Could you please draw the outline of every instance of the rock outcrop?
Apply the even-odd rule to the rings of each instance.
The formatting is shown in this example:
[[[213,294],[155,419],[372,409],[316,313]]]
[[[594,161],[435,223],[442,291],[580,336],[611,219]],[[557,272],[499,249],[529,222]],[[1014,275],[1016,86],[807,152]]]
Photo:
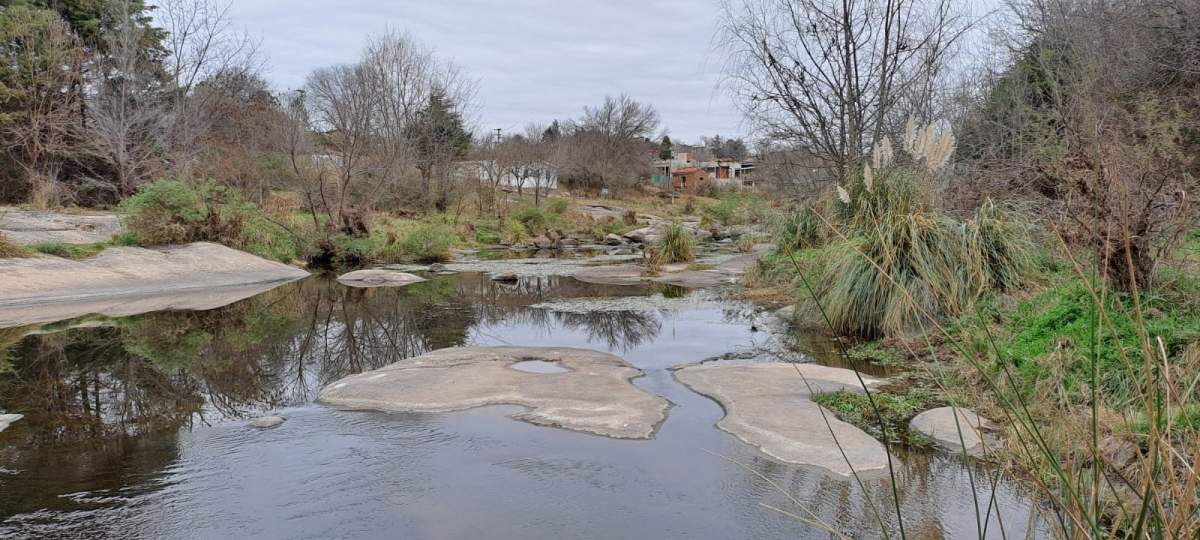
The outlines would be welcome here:
[[[716,426],[771,456],[785,462],[812,466],[840,475],[877,476],[886,470],[888,457],[885,446],[856,427],[840,420],[831,412],[825,411],[811,399],[814,394],[842,390],[862,392],[862,388],[854,371],[812,364],[756,363],[739,365],[699,364],[676,369],[675,378],[690,388],[719,402],[726,412]],[[863,381],[871,388],[885,381],[863,375]]]
[[[25,245],[53,242],[62,243],[87,244],[107,241],[125,230],[118,214],[97,212],[87,213],[66,213],[24,209],[12,207],[0,207],[0,233],[11,241]]]
[[[922,412],[910,421],[909,428],[929,438],[941,449],[954,453],[961,453],[965,450],[970,457],[982,457],[986,455],[988,448],[986,441],[987,432],[995,429],[995,425],[968,409],[949,407],[939,407]]]
[[[229,297],[238,298],[261,292],[284,282],[306,277],[308,273],[300,269],[216,244],[202,243],[156,248],[114,247],[86,260],[72,260],[43,255],[0,260],[0,328],[50,322],[91,314],[119,316],[163,309],[207,309],[230,303]],[[213,306],[213,297],[221,302]]]
[[[446,412],[492,405],[518,405],[530,409],[512,416],[527,422],[618,438],[646,439],[652,436],[656,428],[665,418],[669,404],[666,400],[642,391],[629,381],[643,373],[618,357],[607,353],[570,348],[506,347],[460,347],[439,350],[376,370],[346,377],[325,387],[320,394],[321,402],[338,407],[389,412]],[[560,373],[522,371],[511,366],[530,361],[550,363],[568,370]]]

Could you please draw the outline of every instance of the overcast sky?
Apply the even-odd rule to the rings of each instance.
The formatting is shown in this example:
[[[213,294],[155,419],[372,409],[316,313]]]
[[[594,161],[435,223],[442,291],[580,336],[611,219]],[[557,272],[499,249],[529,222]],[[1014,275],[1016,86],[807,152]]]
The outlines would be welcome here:
[[[606,94],[626,93],[657,108],[672,138],[695,143],[702,134],[738,135],[748,131],[730,98],[719,89],[721,58],[712,48],[716,19],[716,3],[703,0],[338,0],[236,0],[231,8],[235,23],[261,39],[269,64],[268,78],[281,90],[300,87],[312,68],[357,60],[368,35],[391,27],[404,30],[458,64],[479,81],[478,127],[519,132],[526,123],[578,117],[584,106],[600,103]]]

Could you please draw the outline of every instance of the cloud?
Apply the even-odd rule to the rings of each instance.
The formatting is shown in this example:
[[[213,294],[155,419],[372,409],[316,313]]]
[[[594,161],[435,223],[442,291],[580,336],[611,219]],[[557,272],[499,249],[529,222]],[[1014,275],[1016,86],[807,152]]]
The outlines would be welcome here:
[[[348,0],[334,3],[311,0],[239,0],[231,8],[236,23],[262,39],[262,50],[269,58],[269,77],[279,89],[299,88],[313,68],[356,61],[369,35],[391,28],[407,31],[479,80],[479,128],[519,131],[526,123],[578,117],[584,106],[598,104],[606,94],[625,93],[656,106],[673,138],[692,142],[707,134],[744,134],[747,130],[731,99],[720,91],[720,55],[711,49],[718,10],[714,4],[682,0],[607,0],[599,3],[570,0],[469,0],[380,2],[365,0]]]

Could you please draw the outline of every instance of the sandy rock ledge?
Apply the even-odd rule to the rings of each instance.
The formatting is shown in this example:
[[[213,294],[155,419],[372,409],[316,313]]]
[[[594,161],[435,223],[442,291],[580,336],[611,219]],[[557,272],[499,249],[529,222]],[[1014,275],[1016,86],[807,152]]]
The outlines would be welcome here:
[[[669,403],[663,398],[646,393],[629,381],[643,373],[615,355],[583,349],[524,347],[456,347],[436,351],[389,365],[377,370],[346,377],[327,386],[320,392],[320,402],[341,408],[390,412],[446,412],[493,405],[518,405],[530,409],[511,416],[526,422],[618,438],[644,439],[652,437],[658,425],[665,419]],[[513,365],[531,361],[553,364],[562,369],[539,373],[513,369]]]
[[[719,402],[726,413],[716,426],[780,461],[816,467],[847,478],[856,472],[862,477],[875,477],[886,471],[888,456],[884,446],[862,430],[840,420],[831,412],[824,412],[811,398],[813,394],[841,390],[862,392],[854,371],[812,364],[756,363],[737,365],[692,365],[675,370],[675,378],[690,388]],[[870,388],[886,382],[863,375],[863,379]]]

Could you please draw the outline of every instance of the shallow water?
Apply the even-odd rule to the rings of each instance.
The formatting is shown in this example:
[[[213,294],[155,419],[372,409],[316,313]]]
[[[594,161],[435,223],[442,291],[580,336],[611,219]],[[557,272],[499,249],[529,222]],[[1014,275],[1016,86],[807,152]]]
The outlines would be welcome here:
[[[858,484],[773,460],[713,426],[723,413],[718,404],[676,383],[668,367],[718,357],[758,360],[797,359],[764,330],[762,310],[707,294],[680,303],[678,288],[597,286],[558,276],[527,277],[514,284],[497,284],[478,273],[460,273],[399,289],[351,289],[322,278],[307,279],[229,306],[205,312],[162,312],[121,319],[92,318],[34,328],[0,330],[0,351],[7,347],[11,370],[0,378],[0,409],[28,416],[0,435],[0,538],[827,538],[822,528],[786,514],[818,520],[850,537],[878,537],[880,528],[870,507],[877,508],[893,535],[898,531],[889,486],[880,480]],[[468,345],[576,346],[614,352],[646,372],[633,383],[672,402],[668,417],[651,441],[616,440],[507,419],[518,407],[492,407],[445,414],[388,414],[340,411],[313,403],[321,385],[445,346]],[[902,515],[909,538],[978,537],[972,478],[978,486],[979,508],[988,508],[993,472],[954,458],[900,451],[897,458]],[[997,483],[986,537],[1023,537],[1031,508],[1026,494],[1007,481]],[[267,413],[283,413],[288,422],[270,431],[249,428],[248,419]],[[809,338],[800,345],[820,356],[821,340]],[[607,307],[597,311],[572,309],[598,299]]]

